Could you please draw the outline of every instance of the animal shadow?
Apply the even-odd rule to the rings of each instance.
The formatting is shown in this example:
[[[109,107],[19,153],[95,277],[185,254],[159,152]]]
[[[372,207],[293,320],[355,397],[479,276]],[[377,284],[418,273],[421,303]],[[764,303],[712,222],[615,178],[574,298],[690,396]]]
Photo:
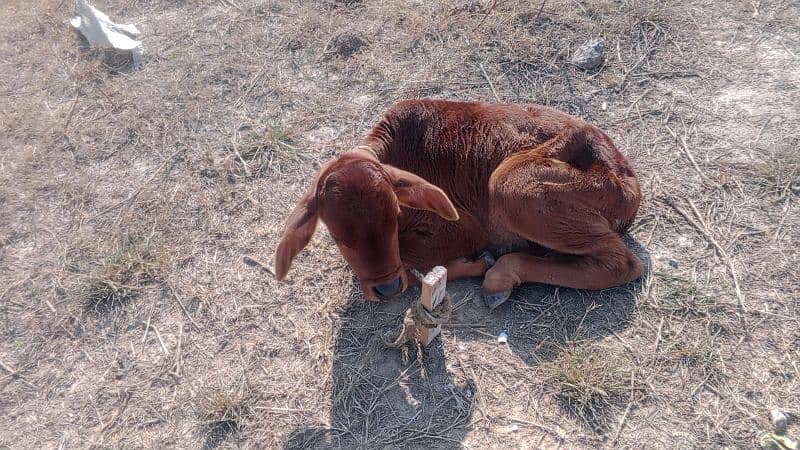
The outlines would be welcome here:
[[[398,329],[404,311],[419,295],[419,288],[411,289],[398,299],[377,304],[365,301],[355,282],[348,303],[341,315],[341,326],[336,339],[332,372],[332,394],[329,427],[302,427],[289,433],[284,442],[284,449],[335,448],[459,448],[472,423],[479,389],[472,378],[448,367],[449,358],[440,338],[436,338],[419,360],[412,352],[407,363],[399,350],[385,347],[382,339]],[[626,243],[643,261],[646,273],[638,280],[616,288],[599,291],[585,291],[530,284],[522,286],[514,291],[510,300],[491,312],[483,303],[478,280],[460,280],[448,283],[448,291],[455,304],[449,323],[456,325],[443,328],[443,338],[464,341],[484,340],[495,346],[499,332],[507,333],[509,349],[530,366],[556,358],[558,345],[574,339],[596,340],[625,329],[633,313],[636,297],[652,271],[649,252],[627,235]]]

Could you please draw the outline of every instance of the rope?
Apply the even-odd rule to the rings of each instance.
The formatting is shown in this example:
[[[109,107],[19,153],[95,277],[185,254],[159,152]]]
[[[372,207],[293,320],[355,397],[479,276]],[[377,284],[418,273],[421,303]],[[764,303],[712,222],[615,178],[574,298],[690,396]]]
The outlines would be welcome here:
[[[410,346],[416,349],[419,356],[421,354],[419,342],[421,331],[425,328],[434,328],[449,321],[452,310],[452,299],[446,291],[443,300],[435,307],[433,311],[428,311],[423,305],[420,298],[415,301],[405,312],[402,325],[396,338],[390,340],[386,338],[396,333],[388,333],[382,338],[383,342],[386,347],[400,349],[403,355],[404,362],[408,361],[408,347]],[[421,282],[424,279],[424,275],[412,268],[410,272],[416,276]]]

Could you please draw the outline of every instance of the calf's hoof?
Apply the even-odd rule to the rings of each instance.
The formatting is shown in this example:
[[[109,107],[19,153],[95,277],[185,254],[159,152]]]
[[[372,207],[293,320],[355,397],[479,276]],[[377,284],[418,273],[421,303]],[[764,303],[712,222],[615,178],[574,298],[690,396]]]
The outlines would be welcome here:
[[[496,260],[494,256],[488,251],[484,251],[476,256],[475,254],[468,256],[462,257],[461,260],[463,262],[470,263],[480,261],[484,262],[486,272],[490,269],[496,264]]]
[[[493,267],[496,263],[496,259],[494,257],[490,252],[486,251],[485,251],[478,257],[483,259],[485,264],[486,268],[487,271]]]
[[[484,292],[484,301],[487,307],[492,311],[502,304],[506,302],[510,298],[511,292],[510,290],[489,294]]]

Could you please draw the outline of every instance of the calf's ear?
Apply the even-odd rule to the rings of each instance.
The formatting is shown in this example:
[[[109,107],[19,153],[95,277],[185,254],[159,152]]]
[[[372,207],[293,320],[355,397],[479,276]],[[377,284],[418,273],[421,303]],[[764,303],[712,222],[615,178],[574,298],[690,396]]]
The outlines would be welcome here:
[[[286,222],[282,238],[276,252],[275,274],[279,281],[285,279],[294,258],[309,242],[315,231],[318,220],[316,194],[320,179],[325,176],[334,161],[329,161],[320,168],[312,184],[300,200],[290,215]]]
[[[392,180],[394,191],[400,205],[410,208],[431,211],[437,214],[443,218],[450,221],[457,221],[459,218],[459,214],[446,194],[438,187],[426,181],[422,178],[412,173],[384,164],[384,168],[387,172]]]
[[[286,276],[293,260],[298,253],[307,245],[314,233],[318,221],[318,217],[314,200],[316,188],[316,181],[313,186],[304,195],[300,200],[286,222],[282,238],[278,246],[276,253],[275,273],[278,280],[283,280]]]

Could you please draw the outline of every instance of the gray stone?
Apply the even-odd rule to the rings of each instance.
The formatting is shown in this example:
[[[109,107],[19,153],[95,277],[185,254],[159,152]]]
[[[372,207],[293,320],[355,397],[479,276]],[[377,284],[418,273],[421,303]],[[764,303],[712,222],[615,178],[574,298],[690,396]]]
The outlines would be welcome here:
[[[602,60],[604,48],[604,42],[603,38],[597,38],[577,48],[573,54],[571,61],[573,64],[585,70],[592,70],[597,68],[602,64]]]
[[[776,431],[780,433],[786,429],[788,421],[787,416],[781,411],[777,409],[773,409],[770,413],[770,417],[773,425]]]

